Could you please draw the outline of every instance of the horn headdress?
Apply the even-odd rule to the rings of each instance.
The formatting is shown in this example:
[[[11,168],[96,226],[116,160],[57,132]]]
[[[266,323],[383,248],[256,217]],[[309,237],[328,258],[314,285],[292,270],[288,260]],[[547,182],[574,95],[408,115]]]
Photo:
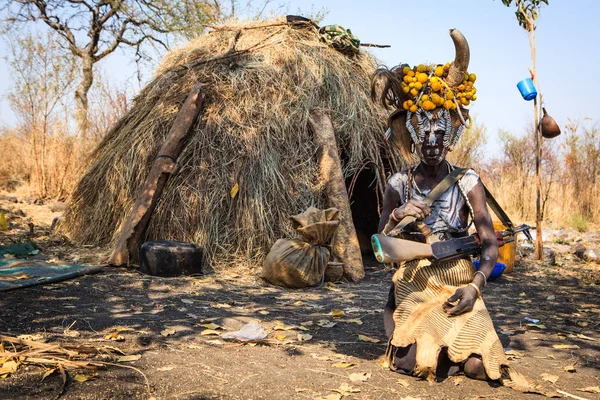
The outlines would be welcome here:
[[[465,107],[477,98],[474,84],[476,76],[467,72],[470,59],[470,52],[467,40],[461,32],[456,29],[451,29],[450,34],[455,47],[455,60],[451,63],[435,65],[422,65],[412,68],[404,63],[390,69],[382,67],[377,70],[372,81],[372,98],[379,101],[387,108],[392,107],[397,109],[389,116],[387,137],[409,158],[413,144],[418,144],[425,140],[425,125],[440,122],[444,123],[444,146],[451,150],[459,139],[469,119],[468,111]]]

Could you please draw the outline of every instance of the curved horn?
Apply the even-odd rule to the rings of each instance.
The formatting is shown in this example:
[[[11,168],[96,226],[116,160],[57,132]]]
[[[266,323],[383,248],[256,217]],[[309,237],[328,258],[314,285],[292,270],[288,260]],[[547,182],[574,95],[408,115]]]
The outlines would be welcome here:
[[[450,29],[450,35],[454,43],[456,53],[454,63],[449,70],[446,82],[450,87],[454,88],[461,84],[464,79],[465,73],[467,72],[470,59],[470,52],[467,40],[461,32],[456,29]]]

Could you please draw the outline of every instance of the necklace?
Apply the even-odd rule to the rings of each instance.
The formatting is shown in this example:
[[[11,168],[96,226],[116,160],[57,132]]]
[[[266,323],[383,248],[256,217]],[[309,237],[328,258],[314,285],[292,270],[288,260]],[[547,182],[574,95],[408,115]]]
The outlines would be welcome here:
[[[424,195],[424,191],[420,189],[420,188],[417,184],[415,178],[415,172],[419,165],[418,165],[414,167],[413,168],[410,175],[411,183],[413,187],[417,192],[418,194],[423,195]],[[447,161],[445,161],[447,166],[447,171],[449,175],[452,172],[450,163]],[[428,192],[429,192],[433,189],[429,189]]]

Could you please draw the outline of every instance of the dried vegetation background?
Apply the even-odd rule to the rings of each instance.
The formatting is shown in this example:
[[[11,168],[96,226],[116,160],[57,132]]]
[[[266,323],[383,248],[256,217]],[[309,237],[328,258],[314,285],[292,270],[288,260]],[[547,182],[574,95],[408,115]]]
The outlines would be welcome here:
[[[320,42],[317,30],[310,24],[295,26],[273,22],[242,26],[223,26],[169,54],[159,68],[154,79],[135,100],[131,108],[111,130],[96,150],[88,170],[75,190],[63,228],[80,243],[107,244],[111,242],[135,200],[135,196],[160,148],[182,103],[194,83],[203,82],[208,96],[202,118],[192,127],[190,141],[178,161],[180,169],[169,181],[151,222],[148,237],[196,242],[206,250],[205,258],[210,264],[242,260],[259,262],[276,239],[292,234],[289,216],[304,211],[308,206],[324,207],[324,195],[318,180],[317,150],[307,124],[311,110],[329,110],[343,157],[345,175],[350,176],[367,160],[375,175],[374,188],[383,194],[387,171],[399,168],[399,155],[382,139],[386,117],[369,99],[370,77],[376,66],[375,60],[366,52],[349,57]],[[234,196],[230,190],[237,184],[240,191]]]

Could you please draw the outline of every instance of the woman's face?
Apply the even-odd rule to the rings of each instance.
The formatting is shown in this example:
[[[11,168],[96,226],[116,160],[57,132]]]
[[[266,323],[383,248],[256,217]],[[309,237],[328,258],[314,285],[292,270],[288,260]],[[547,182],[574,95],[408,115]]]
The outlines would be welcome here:
[[[441,128],[436,128],[433,123],[434,132],[430,130],[425,132],[425,139],[420,146],[420,157],[422,162],[427,165],[433,166],[438,165],[444,161],[447,154],[447,150],[443,144],[443,139],[445,130]]]

